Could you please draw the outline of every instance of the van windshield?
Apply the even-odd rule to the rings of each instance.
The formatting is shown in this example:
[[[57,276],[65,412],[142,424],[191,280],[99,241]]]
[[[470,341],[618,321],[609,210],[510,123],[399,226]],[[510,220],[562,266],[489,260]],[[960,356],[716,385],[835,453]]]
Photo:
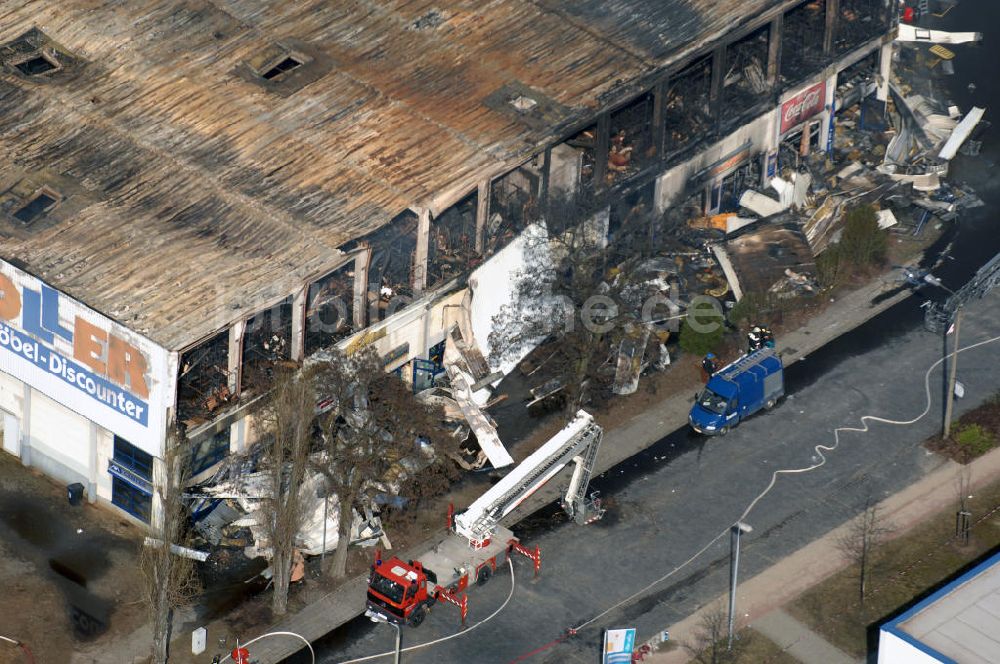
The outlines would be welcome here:
[[[727,399],[715,393],[711,389],[705,388],[699,397],[698,402],[701,407],[713,413],[720,414],[724,414],[727,406]]]
[[[371,589],[386,597],[393,602],[398,604],[402,602],[404,594],[404,587],[400,584],[386,577],[376,573],[372,575],[369,584]]]

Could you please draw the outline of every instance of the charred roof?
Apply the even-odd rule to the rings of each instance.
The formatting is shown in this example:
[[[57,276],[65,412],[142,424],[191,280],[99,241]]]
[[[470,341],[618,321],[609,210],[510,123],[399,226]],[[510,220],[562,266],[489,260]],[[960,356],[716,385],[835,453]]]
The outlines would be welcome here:
[[[54,191],[61,200],[46,218],[28,225],[1,213],[2,258],[19,261],[47,282],[170,349],[179,350],[243,316],[275,302],[344,260],[336,248],[385,224],[408,207],[445,207],[488,176],[503,173],[608,105],[625,99],[640,81],[746,21],[789,0],[499,0],[495,2],[371,0],[209,0],[121,2],[82,0],[1,0],[0,39],[0,193]],[[496,102],[508,93],[517,108]]]

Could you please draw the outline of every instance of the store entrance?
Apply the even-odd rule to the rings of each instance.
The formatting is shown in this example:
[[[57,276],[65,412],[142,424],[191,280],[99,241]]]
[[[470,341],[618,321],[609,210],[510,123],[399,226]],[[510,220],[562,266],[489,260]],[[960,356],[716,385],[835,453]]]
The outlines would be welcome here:
[[[152,501],[152,473],[153,457],[122,438],[115,435],[113,463],[109,469],[112,476],[112,503],[147,524],[150,520]]]
[[[739,211],[739,199],[747,189],[757,188],[761,182],[760,159],[753,158],[738,167],[713,185],[710,199],[709,214],[716,214]]]

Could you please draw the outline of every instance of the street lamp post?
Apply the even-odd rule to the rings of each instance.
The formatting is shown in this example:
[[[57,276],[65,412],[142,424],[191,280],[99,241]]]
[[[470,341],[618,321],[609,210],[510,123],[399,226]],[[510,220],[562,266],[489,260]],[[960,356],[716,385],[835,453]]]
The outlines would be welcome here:
[[[956,381],[957,363],[959,348],[959,333],[962,314],[962,308],[960,304],[956,310],[954,318],[954,329],[953,352],[950,357],[949,376],[947,384],[947,388],[942,438],[947,439],[950,433],[954,396]]]
[[[365,614],[372,622],[379,623],[385,623],[394,627],[396,631],[394,659],[394,664],[400,664],[401,650],[401,633],[400,626],[396,623],[388,620],[383,616],[374,612],[370,610],[366,610]]]
[[[752,532],[752,527],[742,522],[738,522],[730,528],[731,536],[731,558],[730,591],[728,633],[727,650],[731,650],[733,640],[735,619],[735,607],[741,534]]]

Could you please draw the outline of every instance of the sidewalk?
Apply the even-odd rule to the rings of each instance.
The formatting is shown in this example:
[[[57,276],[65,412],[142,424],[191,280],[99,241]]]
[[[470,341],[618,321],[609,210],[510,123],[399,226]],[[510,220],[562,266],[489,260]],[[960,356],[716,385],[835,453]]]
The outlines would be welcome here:
[[[786,333],[778,340],[777,348],[786,365],[801,359],[842,334],[849,331],[909,296],[907,290],[873,306],[870,301],[888,288],[884,278],[879,278],[868,285],[846,294],[797,330]],[[605,471],[648,447],[670,432],[686,425],[691,403],[690,391],[682,390],[644,411],[616,429],[607,430],[595,466],[595,475]],[[266,632],[285,631],[297,633],[312,642],[364,612],[367,576],[360,576],[349,580],[335,591],[317,595],[305,608],[256,633],[239,635],[242,643]],[[207,625],[209,648],[200,656],[191,655],[191,631],[175,629],[170,651],[171,661],[180,664],[208,664],[217,649],[212,647],[221,635],[229,635],[231,643],[234,636],[222,619]],[[136,651],[134,645],[148,640],[148,630],[138,630],[135,634],[115,644],[114,650],[73,656],[72,664],[88,664],[92,662],[129,664],[147,661],[146,650]],[[252,646],[253,660],[259,664],[277,664],[301,649],[301,641],[287,637],[271,637]],[[557,482],[551,482],[538,490],[503,522],[508,526],[561,497]],[[403,557],[417,558],[433,545],[433,541],[405,552],[392,552]]]
[[[846,523],[781,560],[763,572],[739,585],[737,599],[740,614],[748,616],[742,623],[767,634],[779,643],[795,635],[789,631],[783,638],[776,638],[758,626],[763,619],[767,625],[782,631],[782,621],[766,617],[795,599],[804,592],[847,566],[850,562],[845,560],[836,543],[851,526]],[[954,482],[961,465],[949,460],[922,479],[879,503],[879,509],[894,526],[892,537],[900,536],[930,516],[955,504]],[[973,491],[1000,478],[1000,447],[970,463]],[[728,603],[728,594],[723,594],[686,619],[669,626],[671,638],[681,643],[693,643],[703,615],[719,602]],[[681,648],[668,652],[654,653],[642,660],[647,664],[684,664],[690,660],[690,654]]]
[[[778,609],[769,613],[755,623],[753,628],[768,637],[780,648],[801,662],[807,663],[820,662],[827,664],[863,664],[863,661],[856,661],[809,628],[781,609]]]

